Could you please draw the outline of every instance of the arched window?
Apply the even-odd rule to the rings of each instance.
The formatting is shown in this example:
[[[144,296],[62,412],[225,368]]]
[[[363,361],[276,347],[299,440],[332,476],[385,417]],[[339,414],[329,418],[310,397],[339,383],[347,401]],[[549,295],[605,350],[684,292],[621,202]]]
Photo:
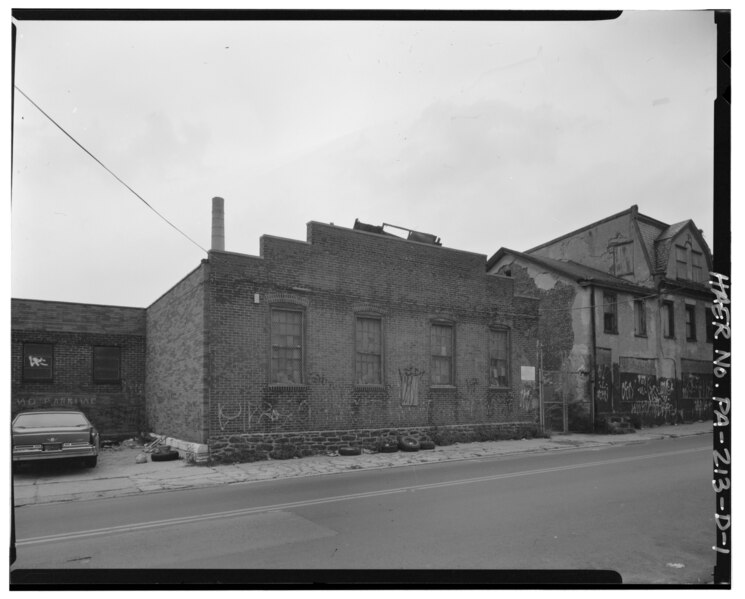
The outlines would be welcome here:
[[[279,305],[271,307],[271,365],[270,382],[274,384],[303,384],[304,343],[304,310],[300,307]]]
[[[430,348],[431,356],[431,375],[430,379],[432,385],[453,385],[455,380],[454,365],[455,330],[454,323],[447,321],[432,321],[431,326]]]
[[[382,359],[383,355],[382,332],[382,319],[380,315],[363,313],[355,316],[355,385],[382,385]]]

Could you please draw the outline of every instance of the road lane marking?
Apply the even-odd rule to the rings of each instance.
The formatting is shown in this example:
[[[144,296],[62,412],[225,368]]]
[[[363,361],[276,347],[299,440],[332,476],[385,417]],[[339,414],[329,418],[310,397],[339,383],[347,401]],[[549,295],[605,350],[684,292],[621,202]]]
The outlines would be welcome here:
[[[405,492],[408,488],[383,490],[293,502],[248,508],[191,516],[95,529],[73,533],[65,533],[25,539],[17,539],[16,546],[28,545],[119,533],[143,530],[159,527],[198,522],[216,519],[250,515],[260,513],[285,510],[294,508],[370,497],[374,497]]]
[[[278,511],[336,502],[377,497],[394,494],[514,478],[637,461],[711,450],[707,447],[629,457],[615,458],[606,460],[524,471],[425,484],[413,485],[397,488],[334,496],[322,498],[232,510],[194,516],[189,516],[102,528],[76,532],[17,539],[16,547],[45,543],[74,540],[90,537],[145,530],[154,528],[207,521],[218,519],[252,515],[260,513]]]

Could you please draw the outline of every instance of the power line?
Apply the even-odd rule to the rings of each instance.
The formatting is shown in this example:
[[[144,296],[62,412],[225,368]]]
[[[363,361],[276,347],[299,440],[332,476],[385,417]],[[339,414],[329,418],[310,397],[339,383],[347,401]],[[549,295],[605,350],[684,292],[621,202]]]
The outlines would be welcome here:
[[[174,229],[207,254],[207,250],[195,241],[175,225],[159,212],[110,169],[105,165],[60,125],[23,91],[18,86],[14,85],[15,89],[20,93],[38,110],[80,148],[94,160],[118,181],[157,215]]]
[[[596,307],[601,308],[610,306],[630,303],[637,300],[642,300],[659,297],[664,293],[671,293],[683,289],[683,286],[676,286],[665,289],[665,291],[658,291],[647,295],[639,296],[635,295],[633,291],[621,292],[622,293],[627,293],[632,296],[630,299],[619,300],[612,302],[597,304]],[[543,313],[550,312],[565,312],[577,310],[592,309],[592,306],[577,306],[579,307],[565,308],[539,308],[538,311]]]

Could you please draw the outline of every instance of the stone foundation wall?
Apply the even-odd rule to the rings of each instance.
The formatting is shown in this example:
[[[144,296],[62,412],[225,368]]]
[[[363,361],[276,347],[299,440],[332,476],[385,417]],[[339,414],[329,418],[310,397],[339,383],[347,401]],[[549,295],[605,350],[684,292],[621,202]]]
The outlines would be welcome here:
[[[424,438],[432,439],[437,445],[448,445],[453,443],[512,439],[539,436],[538,427],[534,422],[512,422],[501,424],[469,424],[465,425],[345,430],[308,431],[293,433],[252,433],[225,435],[213,437],[210,444],[210,460],[215,463],[245,462],[308,456],[336,452],[341,446],[350,446],[375,451],[380,440],[387,437],[395,439],[399,436],[410,436],[420,440]]]

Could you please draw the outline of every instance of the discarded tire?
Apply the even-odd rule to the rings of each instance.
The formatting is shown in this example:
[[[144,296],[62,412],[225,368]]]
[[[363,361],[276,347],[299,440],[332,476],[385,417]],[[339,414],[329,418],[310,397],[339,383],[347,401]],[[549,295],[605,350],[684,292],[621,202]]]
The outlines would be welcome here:
[[[394,441],[383,441],[379,447],[379,451],[383,453],[392,453],[398,451],[398,444]]]
[[[178,459],[179,455],[178,451],[172,450],[163,451],[155,452],[151,454],[151,459],[153,462],[164,461],[170,461]]]
[[[425,439],[420,441],[419,445],[421,450],[432,450],[436,447],[433,441],[429,439]]]
[[[361,449],[358,447],[344,446],[339,448],[338,452],[340,456],[355,456],[361,454]]]
[[[412,437],[401,437],[398,441],[398,446],[400,450],[408,452],[417,452],[420,448],[420,443],[416,438]]]

